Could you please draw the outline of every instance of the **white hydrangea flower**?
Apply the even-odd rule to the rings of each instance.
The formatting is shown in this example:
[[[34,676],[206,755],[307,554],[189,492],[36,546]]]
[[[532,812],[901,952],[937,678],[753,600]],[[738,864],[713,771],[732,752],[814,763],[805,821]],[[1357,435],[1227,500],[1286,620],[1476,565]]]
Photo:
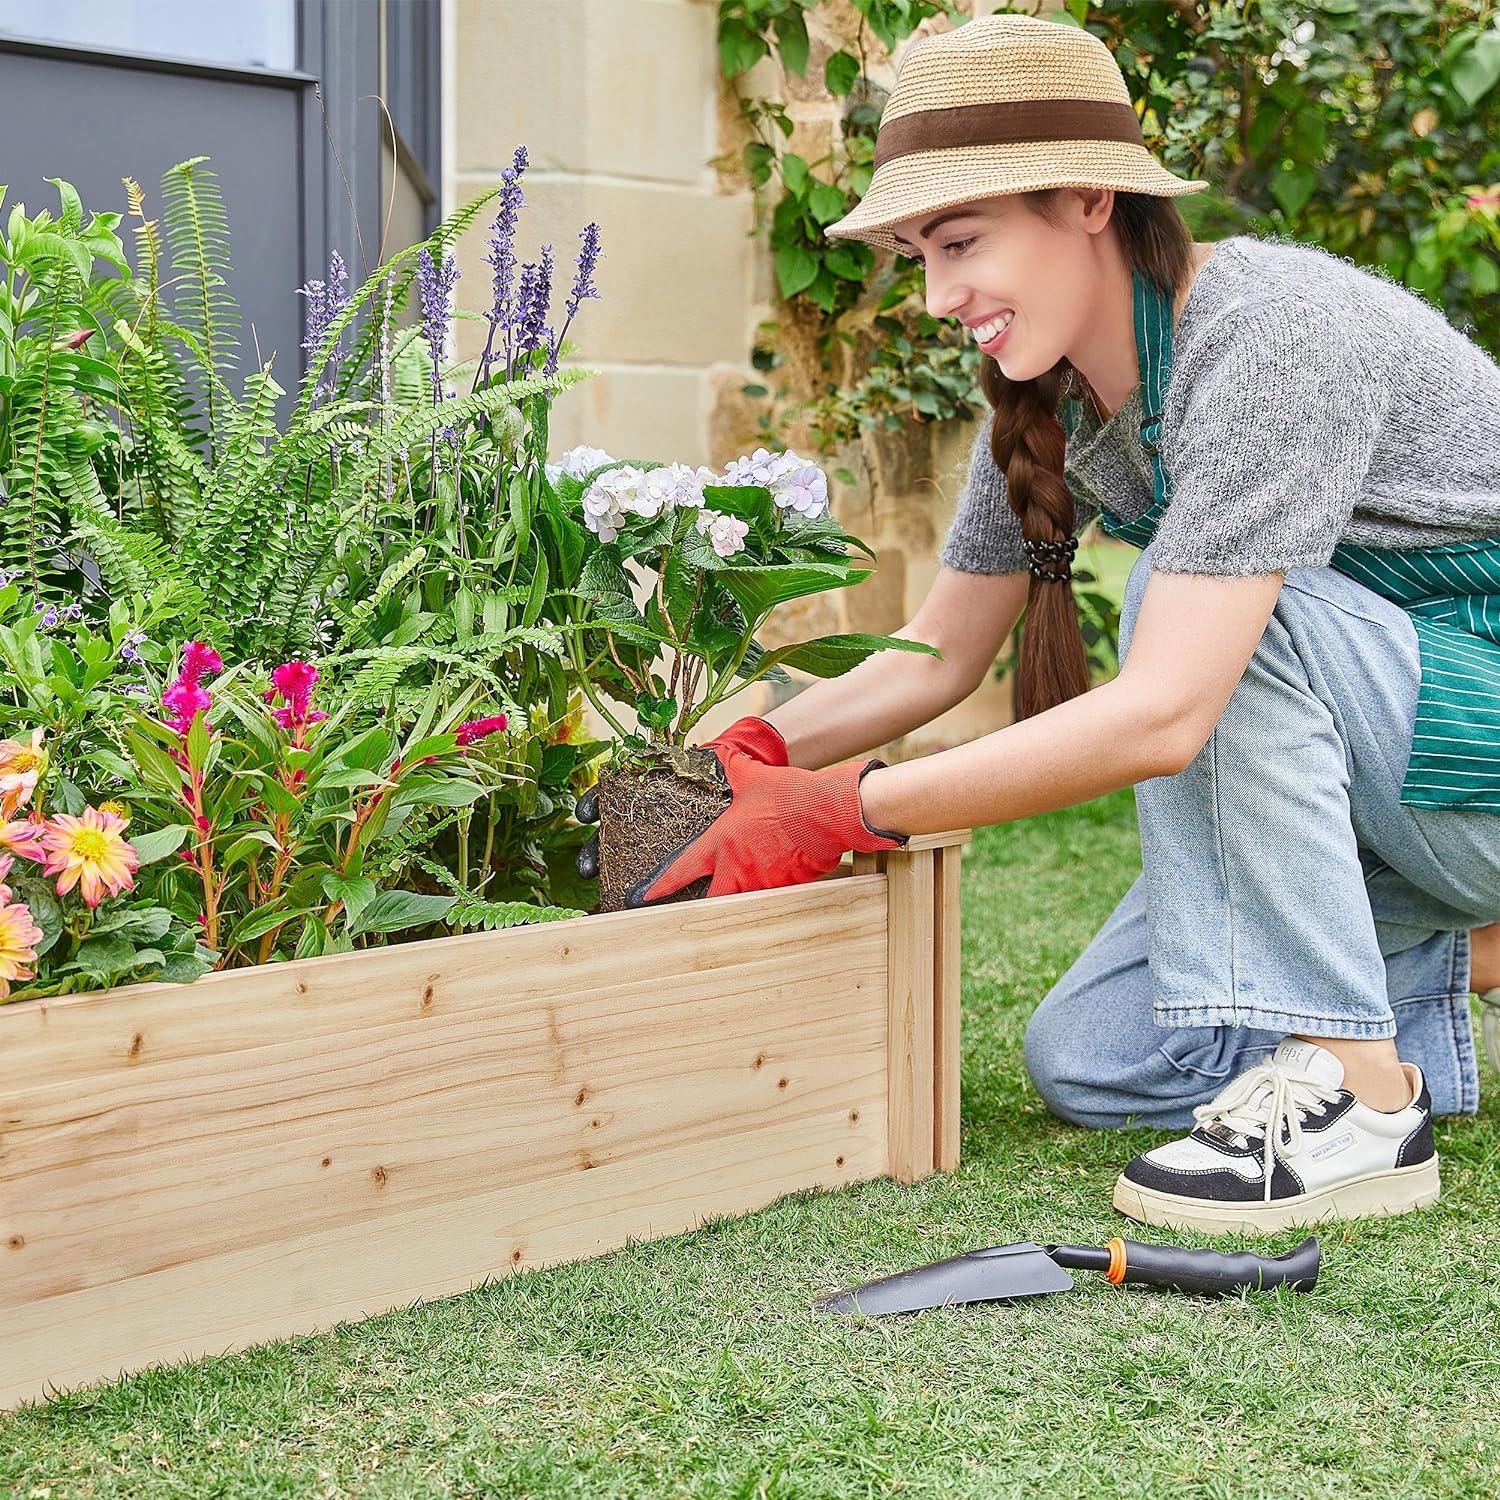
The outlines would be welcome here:
[[[817,464],[798,459],[796,467],[789,470],[772,490],[773,498],[777,506],[795,511],[810,518],[827,514],[829,507],[827,476]]]
[[[777,507],[795,510],[804,516],[813,517],[826,513],[829,508],[827,477],[819,466],[791,450],[774,453],[761,446],[751,455],[734,460],[728,465],[724,482],[729,485],[742,484],[760,485],[769,488]]]
[[[601,465],[614,462],[613,457],[600,448],[582,444],[576,446],[563,455],[560,461],[543,465],[549,482],[555,483],[559,475],[565,474],[571,478],[582,479],[587,473]]]
[[[694,467],[684,463],[673,463],[646,472],[641,488],[642,494],[656,502],[656,513],[664,509],[701,507],[703,503],[703,487],[720,481],[715,471],[705,466]]]
[[[586,525],[598,535],[603,542],[613,541],[624,524],[627,514],[656,514],[640,509],[639,486],[644,476],[642,471],[634,465],[620,465],[599,475],[584,493],[581,501]]]
[[[696,520],[697,531],[708,536],[715,551],[721,558],[727,558],[744,550],[744,541],[749,529],[749,523],[736,517],[704,508],[699,511]]]

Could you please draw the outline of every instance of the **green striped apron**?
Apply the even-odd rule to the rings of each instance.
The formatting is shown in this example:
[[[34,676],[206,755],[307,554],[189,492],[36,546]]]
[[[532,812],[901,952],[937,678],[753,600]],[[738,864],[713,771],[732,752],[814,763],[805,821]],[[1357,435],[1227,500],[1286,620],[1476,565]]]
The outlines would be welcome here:
[[[1401,804],[1416,807],[1500,811],[1500,540],[1500,536],[1422,548],[1387,549],[1340,542],[1328,564],[1408,611],[1419,643],[1421,676],[1410,757],[1400,796]],[[1126,520],[1101,503],[1100,524],[1107,534],[1144,549],[1170,502],[1172,487],[1161,454],[1162,412],[1172,361],[1172,300],[1138,271],[1134,276],[1133,316],[1143,396],[1140,439],[1153,467],[1154,501],[1141,516]],[[1070,439],[1081,415],[1081,400],[1065,399],[1060,416]]]

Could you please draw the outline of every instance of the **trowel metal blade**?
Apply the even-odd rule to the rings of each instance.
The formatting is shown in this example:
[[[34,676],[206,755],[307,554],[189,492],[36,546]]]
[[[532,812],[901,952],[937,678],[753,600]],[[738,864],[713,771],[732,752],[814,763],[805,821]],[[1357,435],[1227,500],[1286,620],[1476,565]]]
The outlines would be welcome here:
[[[877,1315],[1067,1291],[1075,1285],[1070,1275],[1053,1261],[1042,1247],[1028,1241],[1015,1244],[974,1251],[898,1274],[818,1302],[815,1309],[821,1311]]]

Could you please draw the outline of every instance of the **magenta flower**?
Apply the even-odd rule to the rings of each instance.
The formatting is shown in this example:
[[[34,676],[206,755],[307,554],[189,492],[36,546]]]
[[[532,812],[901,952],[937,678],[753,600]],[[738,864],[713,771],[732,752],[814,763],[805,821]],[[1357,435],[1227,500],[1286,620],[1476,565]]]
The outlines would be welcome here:
[[[211,696],[199,685],[204,674],[222,672],[223,664],[219,654],[206,644],[198,641],[189,641],[183,648],[183,659],[178,678],[163,691],[161,704],[172,715],[169,725],[178,735],[187,735],[199,710],[206,712],[211,705]]]
[[[508,722],[506,714],[499,715],[463,722],[456,731],[456,739],[458,747],[466,747],[494,733],[505,730]]]
[[[185,736],[190,730],[194,717],[200,710],[205,712],[211,707],[212,699],[208,692],[195,684],[179,679],[167,687],[162,694],[162,705],[170,714],[169,726],[180,736]]]
[[[275,668],[271,675],[273,687],[262,696],[270,703],[279,695],[285,706],[275,711],[277,722],[285,729],[293,731],[325,719],[329,716],[321,711],[311,710],[310,703],[313,687],[319,677],[317,670],[310,663],[294,659]]]

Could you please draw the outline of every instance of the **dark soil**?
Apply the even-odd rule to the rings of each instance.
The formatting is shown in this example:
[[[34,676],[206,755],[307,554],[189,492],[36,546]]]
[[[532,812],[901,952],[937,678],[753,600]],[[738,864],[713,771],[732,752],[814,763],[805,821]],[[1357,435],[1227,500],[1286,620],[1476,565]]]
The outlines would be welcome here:
[[[711,750],[663,751],[669,762],[642,772],[615,770],[602,775],[598,784],[599,822],[599,912],[623,910],[627,891],[679,848],[706,830],[731,799]],[[668,904],[700,898],[707,890],[710,877],[702,877],[672,895],[651,904]]]

